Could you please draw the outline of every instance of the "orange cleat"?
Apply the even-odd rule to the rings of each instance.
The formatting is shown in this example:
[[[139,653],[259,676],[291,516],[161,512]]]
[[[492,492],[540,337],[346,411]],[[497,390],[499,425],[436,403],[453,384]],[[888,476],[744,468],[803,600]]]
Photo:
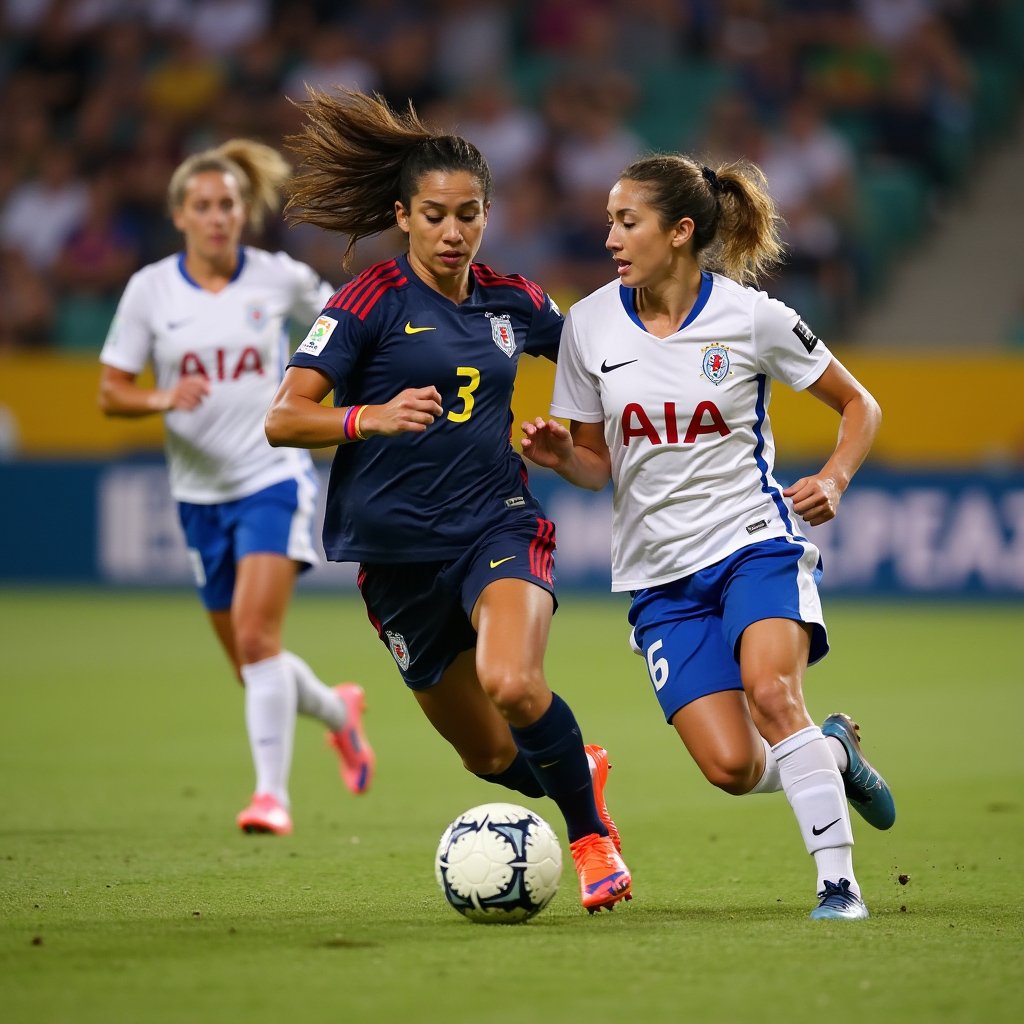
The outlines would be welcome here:
[[[266,833],[278,835],[287,835],[292,833],[292,822],[288,810],[272,795],[264,793],[254,795],[248,807],[237,815],[236,821],[240,829],[247,833]]]
[[[596,745],[586,745],[584,749],[588,756],[593,784],[595,801],[600,819],[606,828],[617,852],[621,852],[621,842],[619,832],[609,813],[604,796],[604,790],[611,767],[606,749]]]
[[[340,772],[345,785],[354,794],[366,793],[371,783],[375,768],[375,754],[365,735],[362,723],[362,716],[365,710],[365,694],[362,687],[351,682],[335,686],[335,691],[348,708],[347,724],[337,731],[328,734],[328,741],[338,754],[341,762]]]
[[[615,903],[621,900],[631,901],[631,874],[616,850],[610,837],[599,836],[595,833],[582,837],[569,845],[580,882],[581,902],[586,910],[592,914],[604,908],[612,910]]]

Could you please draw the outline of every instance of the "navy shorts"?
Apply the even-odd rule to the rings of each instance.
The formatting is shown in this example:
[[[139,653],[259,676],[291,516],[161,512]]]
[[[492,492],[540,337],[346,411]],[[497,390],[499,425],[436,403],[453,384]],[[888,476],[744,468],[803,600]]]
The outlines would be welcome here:
[[[809,661],[810,665],[827,655],[829,647],[818,592],[822,566],[817,548],[802,538],[774,538],[743,547],[720,562],[673,582],[635,592],[628,616],[633,629],[631,640],[634,650],[645,658],[652,684],[667,722],[682,706],[711,693],[742,688],[738,659],[741,634],[751,623],[768,618],[786,618],[813,625]]]
[[[304,571],[319,562],[312,535],[317,486],[313,477],[303,477],[282,481],[241,499],[217,504],[178,503],[179,517],[185,535],[189,560],[203,604],[210,611],[226,610],[231,606],[238,562],[246,555],[257,553],[280,554],[297,562]]]
[[[483,589],[494,580],[510,578],[524,579],[548,591],[554,597],[555,524],[533,515],[487,532],[457,559],[422,563],[384,564],[361,563],[357,581],[370,620],[395,659],[407,687],[418,691],[436,685],[452,661],[463,651],[475,648],[477,637],[471,623],[471,614]]]

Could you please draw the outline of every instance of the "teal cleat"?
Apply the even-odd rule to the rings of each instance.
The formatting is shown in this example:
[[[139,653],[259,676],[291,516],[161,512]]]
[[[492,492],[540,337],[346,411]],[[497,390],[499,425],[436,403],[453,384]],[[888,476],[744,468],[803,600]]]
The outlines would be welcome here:
[[[878,829],[885,830],[891,828],[897,816],[893,798],[888,785],[878,772],[868,763],[861,750],[859,738],[859,727],[848,715],[837,713],[827,717],[821,727],[824,735],[838,739],[846,749],[849,763],[842,777],[848,801],[869,824]]]
[[[830,919],[835,920],[856,920],[865,919],[870,916],[867,908],[860,896],[850,890],[850,882],[845,878],[840,878],[838,883],[824,880],[824,890],[818,894],[819,904],[809,915],[812,920]]]

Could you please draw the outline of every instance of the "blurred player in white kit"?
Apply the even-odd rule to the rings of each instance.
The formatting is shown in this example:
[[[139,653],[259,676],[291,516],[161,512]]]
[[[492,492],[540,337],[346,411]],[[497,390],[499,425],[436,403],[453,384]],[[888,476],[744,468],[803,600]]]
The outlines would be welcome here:
[[[263,422],[288,358],[286,321],[313,322],[334,291],[312,268],[287,256],[240,243],[247,222],[259,228],[266,212],[278,206],[278,188],[290,174],[288,164],[273,148],[245,139],[236,139],[187,158],[172,175],[168,191],[169,211],[186,244],[183,251],[138,270],[128,282],[101,353],[100,407],[107,416],[164,415],[171,490],[178,507],[196,585],[215,632],[244,686],[246,724],[256,776],[252,801],[235,819],[242,831],[287,834],[292,831],[288,785],[297,712],[325,724],[346,785],[354,793],[366,792],[376,761],[363,729],[364,692],[356,683],[327,687],[301,657],[282,648],[283,623],[298,573],[319,563],[312,532],[318,481],[308,452],[268,445]],[[141,387],[137,377],[151,362],[157,386]]]

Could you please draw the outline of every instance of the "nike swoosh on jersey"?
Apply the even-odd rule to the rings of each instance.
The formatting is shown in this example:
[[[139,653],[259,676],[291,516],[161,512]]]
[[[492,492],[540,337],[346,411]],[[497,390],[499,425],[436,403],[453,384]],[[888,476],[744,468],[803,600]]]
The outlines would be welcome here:
[[[629,365],[639,360],[636,359],[626,361],[609,365],[606,360],[602,362],[600,369],[602,373],[607,373],[624,366]]]
[[[491,569],[493,569],[517,557],[513,555],[497,560],[491,560],[489,564]]]
[[[412,327],[411,322],[407,322],[404,329],[406,334],[410,335],[426,331],[436,330],[437,328],[432,326]]]

